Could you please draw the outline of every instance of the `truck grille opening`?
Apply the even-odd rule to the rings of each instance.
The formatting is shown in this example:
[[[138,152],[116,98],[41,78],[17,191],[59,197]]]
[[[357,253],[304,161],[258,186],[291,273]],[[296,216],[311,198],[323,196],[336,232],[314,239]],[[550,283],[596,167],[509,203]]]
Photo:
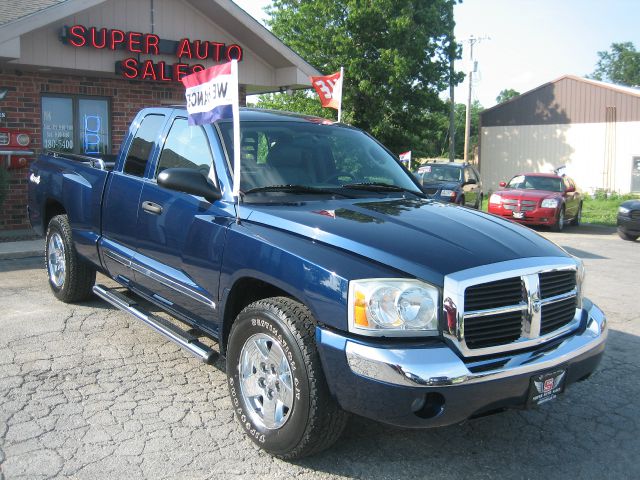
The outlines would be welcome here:
[[[464,333],[466,343],[469,348],[481,348],[511,343],[519,339],[521,335],[523,316],[521,311],[496,314],[484,317],[476,317],[465,320]]]
[[[576,271],[556,271],[554,272],[546,272],[539,275],[540,288],[541,292],[541,298],[544,299],[569,292],[576,287]]]
[[[465,311],[485,310],[512,305],[517,305],[525,301],[525,294],[521,277],[513,277],[506,279],[473,286],[466,289],[465,294]]]
[[[572,297],[568,299],[542,306],[542,314],[541,335],[545,335],[554,331],[564,326],[570,322],[575,315],[576,303],[576,297]]]

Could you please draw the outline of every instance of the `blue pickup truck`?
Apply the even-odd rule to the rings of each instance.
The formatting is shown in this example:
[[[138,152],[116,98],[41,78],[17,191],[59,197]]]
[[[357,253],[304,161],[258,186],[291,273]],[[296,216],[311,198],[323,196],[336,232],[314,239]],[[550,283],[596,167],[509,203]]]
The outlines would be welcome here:
[[[208,363],[223,355],[233,411],[248,436],[270,454],[287,459],[310,455],[330,446],[340,435],[350,412],[393,425],[416,428],[444,426],[507,409],[532,407],[554,399],[570,384],[588,378],[601,359],[608,333],[603,311],[582,295],[584,273],[582,262],[527,228],[471,209],[426,199],[415,179],[386,148],[361,130],[317,118],[250,109],[241,110],[241,193],[237,202],[232,193],[233,123],[224,120],[207,126],[189,126],[184,107],[145,108],[135,118],[116,158],[93,158],[47,151],[31,167],[28,211],[33,227],[46,237],[46,268],[52,293],[63,302],[81,301],[92,294],[131,314]],[[96,284],[96,271],[111,277],[119,287]],[[159,307],[171,315],[153,314]]]

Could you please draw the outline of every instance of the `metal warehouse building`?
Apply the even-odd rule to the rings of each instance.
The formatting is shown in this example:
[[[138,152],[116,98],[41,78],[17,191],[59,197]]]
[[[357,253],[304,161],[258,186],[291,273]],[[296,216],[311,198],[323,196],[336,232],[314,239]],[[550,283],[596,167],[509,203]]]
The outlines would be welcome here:
[[[482,112],[480,116],[480,167],[484,182],[488,189],[496,190],[500,181],[507,181],[514,175],[525,172],[552,172],[554,168],[565,166],[564,172],[573,178],[581,189],[591,192],[600,189],[622,193],[640,192],[640,90],[567,75]]]

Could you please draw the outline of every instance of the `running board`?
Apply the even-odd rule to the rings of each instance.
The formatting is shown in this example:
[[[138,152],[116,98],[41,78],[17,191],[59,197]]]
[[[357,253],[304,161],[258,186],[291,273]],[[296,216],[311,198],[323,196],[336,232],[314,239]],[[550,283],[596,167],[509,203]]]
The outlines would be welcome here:
[[[116,307],[132,315],[146,324],[170,340],[179,345],[206,363],[211,364],[217,357],[217,352],[208,346],[199,341],[199,337],[193,334],[198,331],[192,329],[188,331],[184,330],[170,322],[140,308],[135,300],[114,289],[111,289],[102,285],[94,285],[93,292],[99,297]]]

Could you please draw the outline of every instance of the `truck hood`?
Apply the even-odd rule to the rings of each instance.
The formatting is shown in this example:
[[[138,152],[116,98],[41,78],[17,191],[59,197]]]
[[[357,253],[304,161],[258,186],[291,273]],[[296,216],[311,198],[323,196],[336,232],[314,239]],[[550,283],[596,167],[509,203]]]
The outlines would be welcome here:
[[[561,248],[527,228],[482,212],[429,200],[400,198],[396,199],[337,200],[303,202],[294,204],[262,205],[243,205],[239,210],[246,221],[281,230],[357,254],[406,273],[441,285],[444,275],[473,267],[526,257],[569,256]]]

